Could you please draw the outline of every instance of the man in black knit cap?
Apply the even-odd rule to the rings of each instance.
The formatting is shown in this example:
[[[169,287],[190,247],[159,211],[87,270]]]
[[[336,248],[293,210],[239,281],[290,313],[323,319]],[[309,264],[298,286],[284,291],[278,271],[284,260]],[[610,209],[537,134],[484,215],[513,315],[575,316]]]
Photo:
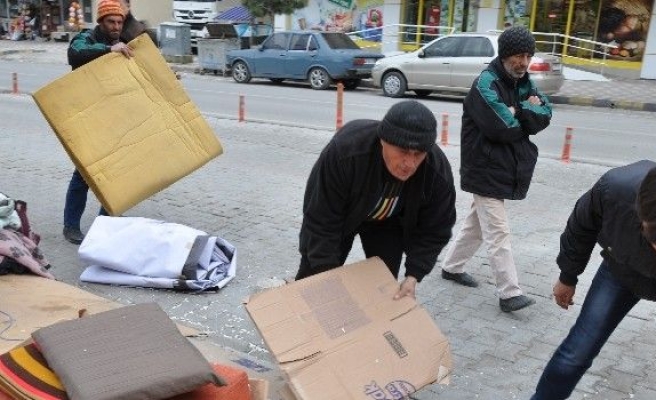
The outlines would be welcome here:
[[[656,162],[645,160],[625,166],[612,169],[602,176],[591,189],[581,196],[569,218],[560,240],[560,252],[556,260],[560,270],[560,275],[553,288],[554,301],[566,311],[572,304],[579,275],[584,272],[596,243],[602,248],[601,255],[603,259],[589,288],[576,322],[545,368],[532,400],[556,400],[567,399],[615,329],[640,299],[656,301]]]
[[[296,280],[341,266],[345,263],[356,235],[360,238],[366,257],[378,256],[383,260],[394,276],[398,277],[403,254],[405,253],[405,277],[395,297],[415,296],[416,283],[432,270],[439,254],[450,238],[455,219],[455,191],[451,167],[446,157],[436,144],[437,123],[432,112],[418,101],[402,101],[392,106],[381,121],[369,120],[355,120],[348,123],[336,133],[321,153],[310,174],[305,192],[299,250],[302,256]]]
[[[529,138],[549,126],[552,109],[547,97],[540,93],[530,78],[527,69],[535,50],[535,39],[524,26],[507,28],[498,38],[498,55],[474,82],[463,104],[461,139],[461,190],[473,193],[473,203],[454,241],[447,250],[442,267],[442,278],[470,287],[478,287],[478,282],[470,275],[464,271],[465,265],[475,254],[483,242],[486,246],[490,265],[494,275],[501,310],[505,312],[517,311],[533,304],[534,300],[524,295],[520,287],[511,248],[509,227],[504,200],[520,200],[525,198],[531,181],[538,154],[538,148]]]

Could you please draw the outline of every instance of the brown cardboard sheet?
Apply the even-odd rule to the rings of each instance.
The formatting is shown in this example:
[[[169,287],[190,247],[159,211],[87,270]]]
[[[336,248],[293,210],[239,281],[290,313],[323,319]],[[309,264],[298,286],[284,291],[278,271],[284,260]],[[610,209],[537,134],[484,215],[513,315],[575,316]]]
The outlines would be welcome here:
[[[386,398],[401,398],[431,383],[448,383],[452,362],[448,342],[428,313],[411,298],[392,300],[399,285],[381,260],[374,258],[342,267],[251,296],[246,306],[250,315],[287,378],[290,390],[298,400],[346,400]]]
[[[118,215],[189,174],[222,153],[222,146],[209,125],[191,100],[148,35],[143,34],[128,44],[134,49],[134,57],[129,59],[118,53],[107,54],[61,77],[35,92],[33,97],[71,159],[103,206],[112,215]]]
[[[22,342],[30,339],[32,332],[60,321],[69,320],[79,318],[80,311],[90,314],[106,311],[123,306],[120,304],[59,281],[39,277],[31,275],[14,275],[0,275],[0,316],[1,326],[4,330],[0,344],[0,354],[13,348]],[[197,335],[197,330],[178,324],[178,328],[184,336],[189,336]]]

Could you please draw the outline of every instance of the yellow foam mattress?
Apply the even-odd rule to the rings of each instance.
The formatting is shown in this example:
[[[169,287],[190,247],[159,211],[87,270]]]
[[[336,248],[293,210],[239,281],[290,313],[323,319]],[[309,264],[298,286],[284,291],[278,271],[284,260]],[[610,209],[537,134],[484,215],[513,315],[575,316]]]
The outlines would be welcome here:
[[[216,135],[189,97],[148,35],[144,34],[129,43],[134,50],[134,57],[129,59],[119,53],[110,53],[95,60],[56,80],[34,93],[34,99],[73,162],[105,209],[112,215],[118,215],[191,173],[222,153],[223,149]]]

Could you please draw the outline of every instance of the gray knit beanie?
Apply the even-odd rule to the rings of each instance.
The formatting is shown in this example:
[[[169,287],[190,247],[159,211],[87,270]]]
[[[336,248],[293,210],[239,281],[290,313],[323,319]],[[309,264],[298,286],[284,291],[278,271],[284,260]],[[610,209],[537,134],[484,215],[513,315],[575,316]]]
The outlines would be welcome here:
[[[390,108],[381,122],[378,129],[379,138],[392,145],[406,149],[417,150],[427,152],[435,143],[437,136],[437,122],[432,112],[420,102],[412,100],[398,102]]]
[[[514,55],[526,53],[533,55],[535,52],[535,39],[529,30],[522,26],[516,26],[505,30],[498,38],[498,49],[499,57],[503,59]]]

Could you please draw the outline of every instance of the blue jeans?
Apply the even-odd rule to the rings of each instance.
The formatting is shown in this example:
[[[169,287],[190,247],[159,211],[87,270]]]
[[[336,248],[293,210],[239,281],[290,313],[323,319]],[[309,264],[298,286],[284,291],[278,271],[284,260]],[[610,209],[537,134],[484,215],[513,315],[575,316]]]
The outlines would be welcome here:
[[[634,295],[627,289],[612,275],[606,261],[603,261],[593,280],[582,307],[581,312],[574,325],[565,339],[557,349],[543,372],[536,389],[536,393],[532,396],[530,400],[554,400],[567,399],[617,326],[640,299]]]
[[[87,198],[89,187],[77,169],[75,170],[70,181],[67,191],[64,212],[64,226],[71,228],[80,229],[80,222],[86,206]],[[101,206],[99,213],[99,215],[109,215]]]

